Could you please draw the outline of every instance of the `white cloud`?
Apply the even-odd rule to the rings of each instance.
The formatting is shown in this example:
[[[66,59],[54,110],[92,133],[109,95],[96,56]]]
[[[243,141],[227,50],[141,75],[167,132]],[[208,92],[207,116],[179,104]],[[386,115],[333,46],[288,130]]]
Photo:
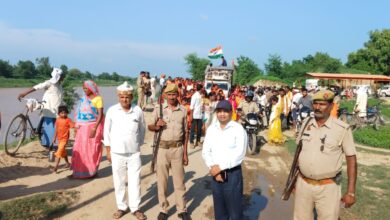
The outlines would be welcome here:
[[[115,68],[118,71],[118,66],[122,65],[128,67],[130,62],[137,60],[140,63],[163,63],[168,62],[177,63],[178,66],[182,65],[183,57],[189,53],[196,52],[199,54],[207,53],[208,49],[198,47],[189,45],[152,43],[148,42],[138,42],[123,40],[97,41],[92,39],[88,41],[83,41],[73,38],[70,34],[55,30],[49,29],[21,29],[9,27],[4,23],[0,22],[0,43],[1,59],[8,59],[4,56],[16,57],[17,55],[18,60],[27,59],[33,60],[37,57],[48,56],[53,60],[61,60],[70,61],[75,65],[85,65],[81,67],[90,70],[103,71],[96,69],[96,66],[103,66],[116,65]],[[61,62],[67,64],[69,63]]]

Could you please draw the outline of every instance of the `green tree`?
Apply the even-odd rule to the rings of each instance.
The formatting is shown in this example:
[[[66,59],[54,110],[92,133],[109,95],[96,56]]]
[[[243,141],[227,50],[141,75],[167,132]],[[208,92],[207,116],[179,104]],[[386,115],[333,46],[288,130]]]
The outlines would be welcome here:
[[[342,62],[338,59],[330,57],[327,53],[325,53],[317,52],[314,56],[310,55],[307,56],[303,58],[303,63],[307,65],[309,71],[316,72],[337,73],[339,72],[341,67],[343,66]]]
[[[15,66],[13,75],[16,77],[20,78],[24,78],[29,79],[34,78],[37,74],[37,72],[34,63],[30,61],[19,61],[17,65]]]
[[[248,84],[254,77],[257,77],[264,74],[261,71],[258,66],[254,61],[249,58],[244,56],[240,56],[237,60],[237,64],[235,73],[234,78],[234,83],[236,83],[242,85]]]
[[[282,78],[284,74],[283,75],[282,61],[280,56],[276,54],[272,54],[274,55],[269,55],[268,61],[265,65],[265,70],[268,76],[275,76],[281,78]]]
[[[187,66],[188,64],[188,69],[187,71],[192,75],[192,79],[197,80],[204,80],[204,72],[207,66],[210,62],[208,59],[203,58],[199,58],[196,53],[192,53],[185,56],[185,59]]]
[[[116,82],[120,81],[120,77],[121,79],[120,75],[115,72],[113,72],[111,76],[112,80],[116,81]]]
[[[111,79],[111,75],[110,74],[106,72],[103,72],[96,77],[99,79],[106,80],[110,80]]]
[[[76,99],[78,98],[78,96],[72,84],[72,81],[74,81],[69,74],[68,69],[69,68],[65,65],[61,65],[60,68],[65,76],[65,78],[62,84],[63,89],[64,93],[64,99],[63,97],[64,102],[70,110],[71,109],[72,109]]]
[[[382,30],[376,30],[369,33],[370,37],[368,41],[364,44],[364,48],[360,49],[355,52],[350,53],[348,56],[348,61],[346,64],[347,67],[369,71],[377,74],[381,74],[390,75],[390,29],[384,29]]]
[[[12,77],[13,73],[13,67],[8,61],[0,60],[0,76],[2,76],[8,78]]]
[[[43,57],[41,58],[37,58],[36,61],[37,67],[36,65],[37,75],[42,76],[46,78],[51,76],[52,69],[53,69],[51,65],[50,64],[49,57]]]
[[[73,69],[68,70],[68,74],[67,74],[70,79],[75,80],[82,80],[84,75],[80,70],[76,68],[71,68]]]

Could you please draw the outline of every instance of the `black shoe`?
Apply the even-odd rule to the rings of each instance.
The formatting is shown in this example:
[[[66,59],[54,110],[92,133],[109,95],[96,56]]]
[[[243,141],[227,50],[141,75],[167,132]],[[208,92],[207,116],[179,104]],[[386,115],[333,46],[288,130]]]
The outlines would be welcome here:
[[[183,213],[179,213],[178,216],[180,219],[185,220],[191,220],[191,219],[188,213],[186,212],[181,212]]]
[[[160,212],[157,219],[160,220],[167,220],[168,219],[168,215],[166,213]]]

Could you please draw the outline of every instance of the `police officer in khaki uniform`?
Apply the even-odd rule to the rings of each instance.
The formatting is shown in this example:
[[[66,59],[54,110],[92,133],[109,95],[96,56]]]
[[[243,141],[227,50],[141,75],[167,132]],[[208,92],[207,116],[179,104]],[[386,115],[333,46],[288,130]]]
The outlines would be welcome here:
[[[299,135],[302,139],[302,150],[299,156],[298,162],[300,171],[300,175],[297,180],[295,188],[295,197],[294,220],[313,220],[313,209],[315,208],[318,216],[317,220],[337,220],[339,216],[340,205],[349,208],[355,203],[355,188],[357,172],[356,151],[351,130],[348,124],[329,116],[333,103],[334,93],[328,90],[322,90],[313,95],[313,102],[314,118],[308,118],[303,123],[304,126],[309,119],[307,126],[301,130]],[[345,154],[347,165],[348,186],[345,194],[341,195],[341,189],[340,182],[343,158],[343,154]]]
[[[145,78],[144,80],[146,72],[141,70],[140,75],[137,80],[137,88],[138,98],[137,105],[143,110],[145,110],[145,100],[144,102],[145,96]]]
[[[149,131],[158,131],[159,129],[163,129],[161,136],[157,157],[156,168],[159,204],[161,209],[157,220],[164,220],[168,218],[167,214],[169,205],[167,198],[167,188],[169,172],[169,168],[171,168],[173,180],[176,205],[179,214],[178,216],[182,219],[190,219],[190,218],[186,210],[186,202],[184,196],[186,190],[184,182],[184,166],[188,166],[188,156],[187,151],[188,133],[186,115],[187,117],[187,112],[185,108],[179,104],[177,99],[178,95],[178,87],[174,84],[169,84],[164,91],[167,100],[166,104],[163,104],[163,119],[159,118],[160,106],[157,105],[153,113],[154,123],[148,126]]]
[[[259,109],[257,105],[253,100],[254,95],[253,91],[249,90],[248,90],[245,95],[245,100],[240,102],[237,108],[238,109],[238,113],[240,117],[240,123],[242,123],[245,121],[243,120],[247,113],[259,113],[260,110]]]

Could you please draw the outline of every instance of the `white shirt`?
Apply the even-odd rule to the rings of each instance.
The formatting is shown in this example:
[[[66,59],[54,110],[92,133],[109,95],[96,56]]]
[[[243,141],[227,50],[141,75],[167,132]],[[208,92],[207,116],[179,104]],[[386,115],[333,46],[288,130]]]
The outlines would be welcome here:
[[[57,117],[57,115],[58,107],[61,105],[63,97],[63,91],[62,86],[58,83],[54,84],[50,82],[50,80],[45,81],[45,82],[38,84],[33,87],[36,90],[44,89],[45,91],[43,96],[42,101],[46,101],[43,103],[42,116],[46,117],[55,118]]]
[[[299,101],[303,95],[302,94],[298,92],[299,93],[297,93],[293,95],[291,109],[298,108],[297,104],[298,105]],[[293,103],[298,103],[296,104]]]
[[[230,121],[225,127],[226,128],[221,129],[219,121],[215,123],[211,124],[207,130],[205,138],[203,145],[202,156],[206,164],[210,168],[214,165],[219,165],[221,170],[229,169],[237,166],[241,164],[244,158],[246,153],[247,143],[247,134],[243,127],[238,123],[234,121]]]
[[[268,101],[266,96],[264,93],[260,98],[260,106],[261,104],[264,108],[266,106]]]
[[[160,78],[159,82],[161,87],[163,87],[165,84],[165,79],[164,78]]]
[[[140,107],[133,105],[128,112],[125,112],[119,103],[118,104],[111,106],[108,110],[106,114],[104,128],[104,146],[110,146],[111,152],[116,153],[135,153],[140,151],[140,146],[144,143],[145,131],[145,123],[143,113]]]
[[[200,94],[199,91],[196,91],[192,96],[191,98],[190,109],[193,110],[193,118],[196,119],[202,119],[202,99]]]

